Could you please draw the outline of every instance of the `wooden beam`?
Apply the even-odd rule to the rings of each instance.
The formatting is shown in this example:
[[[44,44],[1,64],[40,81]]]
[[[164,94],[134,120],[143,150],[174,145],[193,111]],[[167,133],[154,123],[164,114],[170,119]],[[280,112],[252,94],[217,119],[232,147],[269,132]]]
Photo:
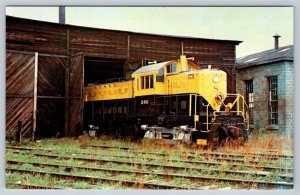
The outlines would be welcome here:
[[[66,45],[67,55],[69,56],[69,60],[68,58],[65,68],[65,105],[64,122],[64,135],[66,138],[69,134],[69,99],[70,101],[69,93],[70,75],[70,66],[71,62],[70,53],[70,49],[69,44],[70,46],[70,39],[69,41],[70,35],[69,28],[67,28],[66,31],[66,37],[67,37],[66,41]]]
[[[36,119],[37,103],[37,89],[38,73],[38,52],[35,52],[35,56],[34,73],[34,90],[33,97],[34,95],[33,100],[34,100],[33,111],[33,127],[32,136],[32,140],[35,140],[36,124]]]
[[[130,55],[130,36],[128,33],[127,38],[127,61],[129,59]]]
[[[181,41],[181,55],[184,55],[184,48],[183,41]]]
[[[69,132],[69,89],[70,77],[69,79],[70,71],[70,58],[67,62],[65,70],[65,114],[64,119],[65,117],[64,123],[65,121],[64,126],[64,133],[66,137],[68,136]]]

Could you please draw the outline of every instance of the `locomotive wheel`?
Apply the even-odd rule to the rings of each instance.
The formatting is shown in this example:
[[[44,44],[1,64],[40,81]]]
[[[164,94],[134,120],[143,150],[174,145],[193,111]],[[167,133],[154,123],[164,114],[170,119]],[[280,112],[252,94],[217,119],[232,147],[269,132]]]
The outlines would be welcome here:
[[[225,144],[223,143],[231,142],[232,140],[232,138],[228,135],[228,131],[227,130],[224,126],[218,125],[213,125],[211,129],[211,131],[208,136],[208,147],[213,149],[219,146]]]
[[[242,132],[242,136],[244,140],[245,143],[249,138],[248,132],[246,126],[247,125],[238,125],[238,128],[240,128]]]
[[[240,130],[240,135],[238,139],[239,145],[241,146],[245,145],[244,144],[248,139],[248,135],[246,130],[246,126],[244,125],[239,125],[237,126]]]
[[[231,146],[235,147],[242,146],[246,140],[248,138],[245,135],[245,125],[241,125],[241,124],[235,127],[231,127],[230,129],[227,129],[228,134],[228,138],[226,138],[223,142],[222,140],[222,145],[225,146]]]

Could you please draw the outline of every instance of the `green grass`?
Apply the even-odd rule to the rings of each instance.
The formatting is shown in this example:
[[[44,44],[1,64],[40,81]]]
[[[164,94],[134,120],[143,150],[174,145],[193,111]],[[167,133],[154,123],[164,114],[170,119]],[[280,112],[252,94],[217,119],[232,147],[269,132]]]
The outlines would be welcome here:
[[[236,166],[233,168],[231,169],[233,170],[244,171],[248,171],[249,169],[249,167],[245,166],[247,165],[242,164],[238,166]],[[228,170],[230,170],[229,168]]]
[[[274,181],[275,182],[280,180],[279,175],[277,173],[273,172],[269,174],[265,177],[266,182],[267,181]]]
[[[120,180],[127,180],[134,181],[136,177],[136,174],[120,174],[116,176],[113,178]]]
[[[77,181],[79,182],[75,182],[73,185],[74,188],[77,189],[90,189],[91,188],[90,184],[86,183],[87,182]]]
[[[94,189],[99,189],[99,190],[103,189],[104,190],[113,188],[107,184],[99,182],[95,185]]]
[[[149,180],[160,180],[160,177],[158,175],[154,174],[150,174],[145,177]]]
[[[31,170],[34,166],[30,164],[23,164],[19,167],[22,169]]]
[[[134,170],[134,167],[129,165],[120,165],[116,167],[120,170],[128,170],[129,171]]]
[[[230,183],[228,182],[224,182],[222,181],[218,183],[218,187],[221,188],[231,187]]]
[[[191,181],[189,179],[183,178],[174,178],[171,182],[172,185],[178,186],[187,185],[191,184]]]
[[[46,175],[42,176],[38,175],[23,174],[12,173],[6,175],[6,182],[9,183],[15,183],[26,184],[42,186],[48,187],[46,186],[59,187],[64,187],[62,186],[52,185],[54,184],[53,181],[57,180],[57,179],[50,177],[52,176]],[[17,188],[17,185],[13,185],[15,186],[7,186],[7,188],[13,187],[11,188]]]
[[[20,174],[16,173],[6,173],[6,181],[9,182],[13,182],[14,183],[20,181],[22,177]]]
[[[20,144],[27,147],[32,147],[44,149],[51,149],[51,151],[40,150],[35,152],[49,154],[54,154],[77,157],[83,157],[99,159],[114,160],[145,163],[150,163],[179,166],[193,168],[200,167],[204,170],[199,170],[188,169],[180,171],[167,171],[162,167],[152,167],[127,164],[108,163],[102,162],[91,162],[73,159],[54,158],[35,156],[31,152],[13,153],[12,150],[6,150],[6,160],[14,160],[25,161],[25,163],[20,165],[12,165],[8,164],[7,167],[13,167],[31,170],[55,171],[56,172],[107,178],[115,178],[123,180],[133,180],[137,179],[135,174],[123,174],[115,175],[102,171],[87,171],[83,169],[74,169],[70,172],[66,172],[65,168],[45,167],[32,166],[29,162],[53,163],[70,166],[78,166],[97,167],[106,169],[129,170],[134,170],[153,171],[153,174],[143,176],[146,181],[150,181],[156,183],[170,183],[177,185],[201,186],[204,182],[190,182],[184,178],[176,178],[172,180],[165,181],[154,173],[171,173],[188,175],[214,177],[218,178],[221,177],[241,179],[260,179],[270,181],[279,181],[279,176],[275,173],[269,174],[268,176],[259,178],[251,175],[242,176],[231,174],[215,173],[210,169],[230,170],[251,171],[251,168],[242,163],[238,166],[234,167],[229,163],[225,163],[220,166],[216,165],[207,165],[193,164],[185,162],[171,162],[170,160],[187,160],[187,154],[182,152],[191,152],[196,150],[191,149],[187,149],[182,146],[171,148],[147,148],[144,146],[131,143],[126,140],[110,140],[90,139],[90,144],[107,145],[112,146],[140,148],[139,152],[143,151],[145,152],[168,153],[169,155],[165,156],[161,156],[153,154],[138,154],[128,151],[119,149],[115,150],[89,148],[83,149],[80,147],[81,143],[78,139],[55,139],[43,141],[39,143],[29,141]],[[36,177],[39,179],[33,179],[29,177],[18,176],[18,174],[9,174],[5,177],[11,181],[30,181],[37,184],[44,185],[52,185],[62,187],[83,189],[87,188],[100,189],[112,189],[125,188],[121,184],[111,185],[100,182],[94,185],[85,185],[86,182],[78,182],[75,187],[75,182],[66,182],[69,184],[64,184],[55,178],[49,177],[48,179],[54,183],[52,184],[47,181],[47,177]],[[276,167],[276,166],[293,168],[293,160],[277,159],[279,160],[271,160],[260,158],[256,158],[262,161],[257,165],[266,165]],[[191,161],[204,161],[205,159],[197,152]],[[228,183],[215,182],[221,187],[227,187]],[[132,158],[117,157],[113,155],[120,155],[129,156]]]

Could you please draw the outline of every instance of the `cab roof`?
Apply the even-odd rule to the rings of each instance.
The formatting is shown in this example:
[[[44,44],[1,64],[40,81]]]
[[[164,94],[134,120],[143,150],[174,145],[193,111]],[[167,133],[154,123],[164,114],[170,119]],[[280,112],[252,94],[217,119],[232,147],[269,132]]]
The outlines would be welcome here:
[[[138,69],[134,72],[132,73],[133,75],[136,74],[147,72],[158,71],[163,67],[173,61],[165,61],[167,62],[156,63],[158,64],[153,64],[145,66],[142,67]]]

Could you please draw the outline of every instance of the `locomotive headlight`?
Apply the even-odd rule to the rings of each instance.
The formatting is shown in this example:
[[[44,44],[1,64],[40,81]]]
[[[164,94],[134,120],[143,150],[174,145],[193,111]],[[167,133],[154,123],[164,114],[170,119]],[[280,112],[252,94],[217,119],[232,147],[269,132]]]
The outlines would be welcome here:
[[[149,125],[141,125],[141,129],[143,130],[147,130],[148,126]]]
[[[214,84],[215,83],[219,82],[219,77],[216,73],[216,75],[214,75],[213,80]]]
[[[180,125],[180,130],[185,131],[187,130],[187,125],[182,125],[181,127]]]
[[[215,98],[215,102],[219,105],[221,105],[224,99],[224,96],[220,93],[216,95]]]

